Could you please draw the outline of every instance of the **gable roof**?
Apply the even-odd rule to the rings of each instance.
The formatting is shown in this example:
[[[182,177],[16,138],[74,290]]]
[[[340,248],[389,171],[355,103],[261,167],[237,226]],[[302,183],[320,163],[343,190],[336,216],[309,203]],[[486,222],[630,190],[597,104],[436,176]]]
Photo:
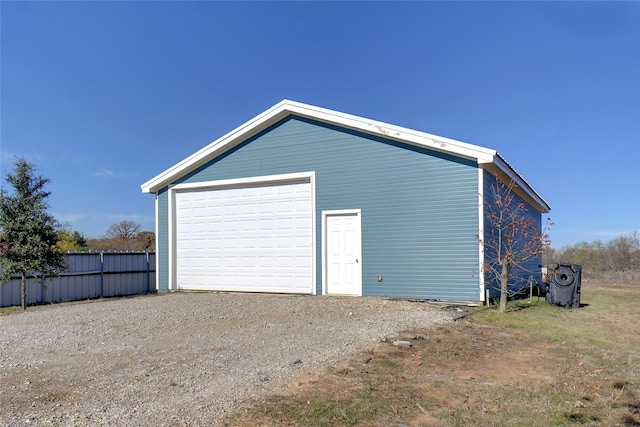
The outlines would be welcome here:
[[[513,179],[524,194],[522,194],[542,212],[549,212],[550,206],[502,156],[495,150],[390,124],[327,109],[289,100],[284,100],[253,118],[141,185],[143,193],[155,193],[175,181],[182,176],[198,168],[242,142],[291,115],[298,116],[369,134],[475,161],[487,170],[503,179]]]

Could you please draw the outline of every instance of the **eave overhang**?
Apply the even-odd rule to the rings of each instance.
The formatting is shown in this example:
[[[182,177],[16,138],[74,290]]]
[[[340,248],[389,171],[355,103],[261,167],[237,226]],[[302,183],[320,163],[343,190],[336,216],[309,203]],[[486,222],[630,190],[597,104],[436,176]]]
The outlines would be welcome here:
[[[463,142],[377,121],[289,100],[283,100],[269,109],[249,120],[143,184],[141,188],[143,193],[156,193],[176,181],[181,177],[197,169],[241,143],[291,115],[301,117],[400,142],[475,161],[491,173],[508,177],[516,181],[520,189],[526,193],[527,199],[536,203],[542,213],[551,208],[528,183],[494,150]]]

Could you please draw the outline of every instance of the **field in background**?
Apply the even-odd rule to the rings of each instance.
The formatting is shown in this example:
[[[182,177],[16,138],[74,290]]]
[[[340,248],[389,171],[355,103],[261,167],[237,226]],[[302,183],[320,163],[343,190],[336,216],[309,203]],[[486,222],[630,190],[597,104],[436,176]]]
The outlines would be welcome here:
[[[254,404],[228,421],[229,426],[388,426],[430,426],[498,425],[503,426],[640,426],[640,283],[597,283],[583,282],[581,309],[567,309],[546,305],[542,299],[524,300],[512,303],[507,315],[484,307],[472,310],[468,316],[435,330],[413,330],[394,337],[327,371],[298,378],[287,393]],[[411,348],[396,348],[391,342],[398,337],[412,342]]]

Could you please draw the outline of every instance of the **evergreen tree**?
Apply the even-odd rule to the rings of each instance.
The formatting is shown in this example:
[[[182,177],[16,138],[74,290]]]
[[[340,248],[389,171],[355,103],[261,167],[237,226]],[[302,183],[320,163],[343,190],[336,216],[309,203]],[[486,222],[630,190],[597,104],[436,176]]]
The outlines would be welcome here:
[[[3,187],[0,191],[0,264],[2,268],[0,283],[4,284],[17,274],[21,277],[22,308],[26,311],[27,293],[27,276],[58,275],[59,271],[67,268],[63,254],[56,246],[58,238],[58,224],[54,217],[47,212],[48,206],[47,200],[50,193],[43,189],[50,180],[36,174],[34,165],[19,157],[15,163],[15,172],[7,174],[6,181],[13,189],[12,194],[8,194]]]

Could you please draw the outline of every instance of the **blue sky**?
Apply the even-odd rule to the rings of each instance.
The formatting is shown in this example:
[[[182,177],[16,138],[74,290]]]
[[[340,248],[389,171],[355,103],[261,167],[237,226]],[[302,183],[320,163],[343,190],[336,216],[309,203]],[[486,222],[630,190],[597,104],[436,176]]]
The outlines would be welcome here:
[[[141,184],[279,101],[286,98],[496,149],[517,169],[552,206],[554,248],[581,241],[606,240],[640,228],[640,2],[630,2],[28,2],[1,1],[0,58],[0,172],[4,178],[18,155],[35,164],[43,176],[51,178],[51,211],[62,222],[90,237],[101,237],[111,224],[131,219],[147,230],[154,230],[154,199],[140,191]]]

